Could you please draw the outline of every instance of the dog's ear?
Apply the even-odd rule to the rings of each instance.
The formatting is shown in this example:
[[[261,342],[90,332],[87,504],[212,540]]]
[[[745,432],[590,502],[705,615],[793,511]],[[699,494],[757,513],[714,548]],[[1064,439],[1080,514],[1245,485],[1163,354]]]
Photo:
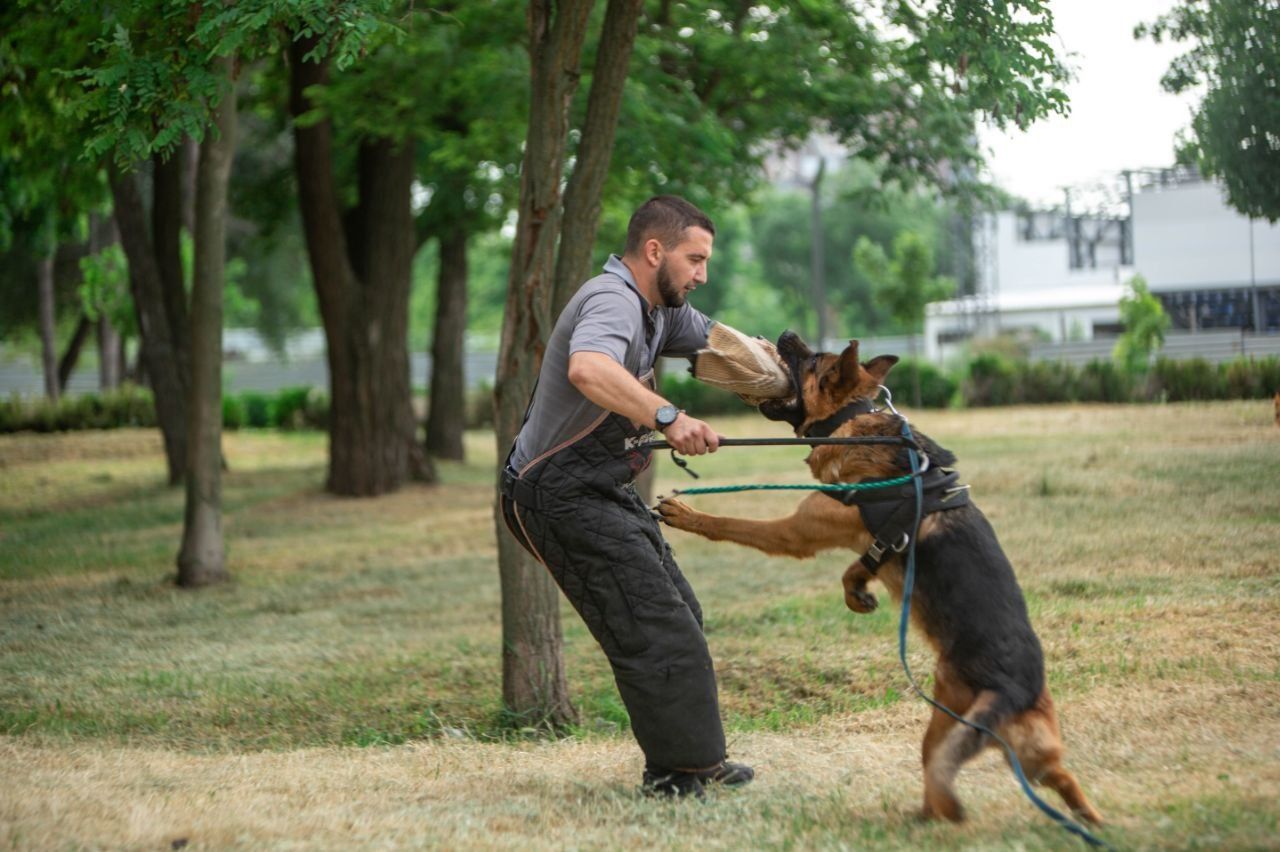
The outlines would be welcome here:
[[[821,381],[823,386],[837,395],[843,395],[851,392],[857,387],[860,378],[859,369],[858,351],[859,345],[857,340],[850,340],[849,344],[839,356],[836,365],[823,376]]]
[[[898,356],[888,355],[883,355],[875,358],[863,365],[864,369],[873,377],[878,384],[883,384],[884,378],[890,370],[899,360]]]

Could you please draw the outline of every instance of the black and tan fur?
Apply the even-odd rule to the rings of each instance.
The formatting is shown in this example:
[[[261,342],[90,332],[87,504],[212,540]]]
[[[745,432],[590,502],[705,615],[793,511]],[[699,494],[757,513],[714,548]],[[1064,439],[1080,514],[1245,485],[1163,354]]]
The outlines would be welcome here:
[[[916,554],[916,581],[912,604],[913,625],[926,635],[937,654],[934,699],[969,720],[995,731],[1013,747],[1029,779],[1055,789],[1078,816],[1095,824],[1102,821],[1062,762],[1063,749],[1053,704],[1045,684],[1043,654],[1028,617],[1025,602],[1010,565],[983,513],[972,504],[927,516],[919,529]],[[861,521],[860,510],[815,491],[789,516],[771,520],[748,520],[704,514],[675,499],[662,500],[658,508],[666,524],[715,540],[734,542],[772,554],[807,557],[832,548],[864,552],[874,540]],[[790,422],[798,434],[859,398],[873,399],[896,358],[885,355],[860,364],[856,340],[840,354],[814,353],[790,332],[779,339],[778,350],[792,372],[799,390],[795,399],[761,405],[764,416]],[[923,740],[924,817],[963,820],[963,810],[953,786],[961,766],[995,741],[935,709]],[[907,453],[901,447],[881,445],[816,446],[807,459],[813,476],[824,484],[901,476],[908,468]],[[865,587],[872,578],[884,583],[896,601],[901,601],[904,564],[899,556],[883,562],[874,578],[856,560],[843,575],[845,603],[856,612],[870,612],[877,604]],[[895,415],[884,411],[858,415],[835,430],[834,436],[899,435],[902,425]],[[914,435],[933,466],[953,465],[954,456],[918,432]]]

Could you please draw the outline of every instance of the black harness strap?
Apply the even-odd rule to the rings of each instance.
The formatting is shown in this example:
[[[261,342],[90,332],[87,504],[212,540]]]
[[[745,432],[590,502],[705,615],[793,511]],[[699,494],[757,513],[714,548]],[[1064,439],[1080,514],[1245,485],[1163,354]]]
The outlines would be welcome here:
[[[874,538],[874,542],[859,561],[873,575],[890,553],[902,553],[911,541],[916,515],[914,483],[864,491],[822,492],[846,505],[858,506],[864,524]],[[921,474],[924,497],[922,515],[959,508],[969,503],[968,485],[958,484],[959,474],[954,470],[943,468],[931,468]]]

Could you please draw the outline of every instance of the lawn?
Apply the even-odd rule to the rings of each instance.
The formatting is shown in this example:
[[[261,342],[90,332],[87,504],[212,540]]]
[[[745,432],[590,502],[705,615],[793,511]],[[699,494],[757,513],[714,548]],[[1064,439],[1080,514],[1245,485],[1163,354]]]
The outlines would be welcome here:
[[[852,554],[833,553],[797,562],[669,531],[668,538],[704,605],[732,756],[757,766],[757,783],[698,804],[648,801],[635,794],[642,765],[602,655],[566,605],[566,657],[581,727],[555,741],[510,727],[500,705],[500,621],[492,509],[494,449],[490,432],[467,435],[468,462],[441,464],[442,482],[370,501],[324,495],[325,436],[246,431],[226,435],[225,528],[233,584],[192,593],[171,585],[182,520],[182,491],[166,488],[159,433],[129,431],[0,436],[0,846],[16,848],[225,847],[463,847],[1080,848],[1024,800],[1002,760],[990,752],[961,773],[959,789],[972,817],[963,827],[919,824],[919,745],[929,708],[910,694],[897,660],[895,607],[858,617],[843,607],[839,579]],[[1109,823],[1101,835],[1120,848],[1280,848],[1280,439],[1269,401],[1141,406],[1056,406],[918,413],[912,424],[958,454],[960,470],[1013,560],[1043,644],[1072,770]],[[802,449],[728,450],[690,462],[706,484],[807,481]],[[789,511],[796,493],[760,492],[689,498],[706,511],[764,517]],[[749,416],[715,421],[727,435],[780,435],[779,426]],[[657,491],[693,483],[663,458]],[[932,655],[914,639],[909,657],[917,675],[929,673]]]

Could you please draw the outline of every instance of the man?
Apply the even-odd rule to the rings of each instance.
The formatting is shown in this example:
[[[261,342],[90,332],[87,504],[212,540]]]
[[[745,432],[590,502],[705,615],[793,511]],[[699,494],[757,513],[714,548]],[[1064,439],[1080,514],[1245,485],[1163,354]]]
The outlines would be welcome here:
[[[501,496],[504,519],[515,538],[549,570],[607,655],[646,763],[642,788],[650,794],[702,796],[705,783],[744,784],[753,778],[752,768],[727,761],[713,665],[702,630],[702,611],[652,516],[633,488],[634,477],[649,464],[649,451],[639,446],[656,428],[678,452],[692,456],[717,450],[720,438],[708,424],[675,408],[655,391],[653,367],[659,355],[690,356],[705,345],[712,321],[686,303],[687,295],[706,282],[715,231],[709,218],[689,202],[674,196],[658,196],[643,204],[630,219],[624,256],[611,256],[602,274],[586,282],[568,303],[552,331],[528,414],[507,461]]]

